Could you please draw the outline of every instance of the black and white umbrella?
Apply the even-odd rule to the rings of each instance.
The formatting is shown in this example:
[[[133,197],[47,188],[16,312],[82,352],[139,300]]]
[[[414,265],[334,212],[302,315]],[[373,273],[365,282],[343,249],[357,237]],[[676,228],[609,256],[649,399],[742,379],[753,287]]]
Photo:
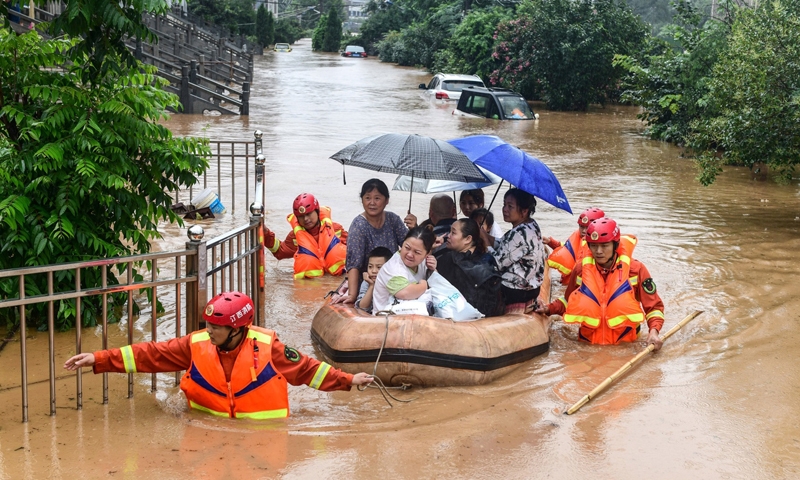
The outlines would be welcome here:
[[[489,182],[487,178],[473,163],[469,158],[455,147],[444,141],[414,134],[383,134],[364,138],[344,148],[330,157],[344,165],[350,165],[376,171],[411,176],[413,192],[413,178],[456,181],[461,182]]]

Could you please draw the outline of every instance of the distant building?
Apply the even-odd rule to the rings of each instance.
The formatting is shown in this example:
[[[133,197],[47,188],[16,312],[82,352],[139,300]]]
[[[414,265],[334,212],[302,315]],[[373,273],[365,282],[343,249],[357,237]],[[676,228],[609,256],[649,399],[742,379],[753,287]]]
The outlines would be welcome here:
[[[368,14],[364,11],[367,1],[365,0],[349,0],[346,4],[349,19],[354,19],[365,18]]]
[[[255,0],[254,8],[257,10],[263,3],[268,11],[271,12],[273,16],[277,18],[278,15],[279,3],[277,0]]]

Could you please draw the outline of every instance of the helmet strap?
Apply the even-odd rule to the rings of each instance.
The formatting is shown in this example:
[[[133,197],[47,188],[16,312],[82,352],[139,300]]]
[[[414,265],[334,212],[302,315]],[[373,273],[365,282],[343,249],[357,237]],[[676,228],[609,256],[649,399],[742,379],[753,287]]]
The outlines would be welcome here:
[[[243,327],[237,328],[232,328],[227,337],[225,342],[217,347],[221,350],[225,351],[229,351],[237,347],[240,342],[238,341],[233,345],[229,344],[243,331]]]

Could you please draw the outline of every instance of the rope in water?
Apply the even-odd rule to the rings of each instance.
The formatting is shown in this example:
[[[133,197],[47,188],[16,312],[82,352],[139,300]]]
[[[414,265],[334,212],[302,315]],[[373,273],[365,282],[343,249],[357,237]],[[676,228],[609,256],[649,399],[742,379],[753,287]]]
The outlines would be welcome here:
[[[393,387],[387,387],[376,374],[381,355],[386,343],[388,335],[389,323],[388,325],[390,315],[394,315],[394,312],[385,310],[376,313],[376,315],[384,315],[385,319],[385,328],[384,337],[374,365],[372,375],[374,379],[373,381],[376,385],[357,386],[358,391],[364,391],[368,388],[378,388],[386,402],[393,408],[393,405],[387,396],[398,402],[409,403],[417,398],[405,399],[400,399],[392,395],[388,390],[391,389],[407,390],[411,388],[410,384],[403,383],[401,386]]]

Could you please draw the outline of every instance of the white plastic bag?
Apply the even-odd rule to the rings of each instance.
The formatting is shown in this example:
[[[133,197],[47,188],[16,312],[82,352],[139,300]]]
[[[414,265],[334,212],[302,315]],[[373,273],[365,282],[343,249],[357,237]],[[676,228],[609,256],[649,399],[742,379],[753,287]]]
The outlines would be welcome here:
[[[415,300],[402,300],[397,303],[390,306],[389,310],[398,315],[419,315],[428,316],[429,314],[427,307],[427,303],[425,301]]]
[[[457,322],[475,320],[484,317],[481,313],[466,301],[463,295],[446,279],[435,271],[428,280],[429,290],[432,296],[434,309],[436,317],[445,318],[449,318]]]

